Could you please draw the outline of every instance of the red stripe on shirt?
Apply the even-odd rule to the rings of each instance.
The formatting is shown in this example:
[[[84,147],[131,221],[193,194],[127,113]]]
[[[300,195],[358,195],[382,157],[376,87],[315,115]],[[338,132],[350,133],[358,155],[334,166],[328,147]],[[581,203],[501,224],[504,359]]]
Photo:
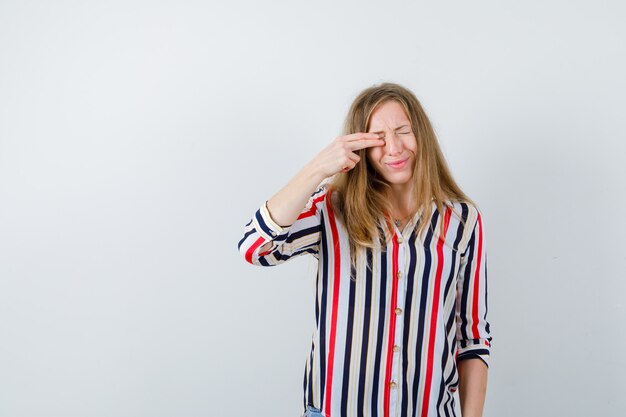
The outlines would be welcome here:
[[[264,243],[265,239],[261,236],[250,246],[246,252],[245,257],[246,261],[252,264],[252,256],[257,247]]]
[[[434,348],[436,340],[437,321],[438,317],[439,298],[441,278],[444,263],[443,246],[450,219],[451,209],[447,208],[444,217],[444,227],[443,236],[440,236],[437,246],[437,267],[435,279],[435,284],[433,298],[433,304],[430,323],[429,345],[428,350],[426,377],[423,404],[421,416],[426,417],[428,414],[430,394],[432,380],[432,376],[434,352]]]
[[[328,359],[327,368],[326,388],[325,399],[325,416],[331,417],[332,384],[336,336],[338,307],[340,283],[340,245],[338,232],[334,214],[330,202],[330,197],[327,203],[329,222],[331,228],[334,256],[333,260],[334,264],[333,287],[333,303],[332,308]]]
[[[483,241],[482,230],[482,222],[480,214],[478,216],[478,250],[477,248],[478,253],[475,272],[473,293],[472,316],[472,330],[473,338],[476,339],[481,338],[478,329],[478,325],[479,321],[478,314],[479,300],[478,302],[479,291],[479,287],[480,283],[479,281],[481,265],[482,245]]]
[[[317,209],[316,204],[325,199],[326,195],[326,194],[314,199],[311,208],[307,211],[300,214],[297,219],[300,219],[308,217],[315,215]]]
[[[397,277],[398,269],[398,259],[399,245],[397,239],[397,235],[394,229],[392,256],[392,286],[390,316],[387,357],[385,377],[384,406],[384,417],[389,417],[391,381],[393,354],[393,349],[395,338],[396,316],[395,310],[397,307],[397,301],[398,281]],[[391,230],[391,225],[388,226]]]

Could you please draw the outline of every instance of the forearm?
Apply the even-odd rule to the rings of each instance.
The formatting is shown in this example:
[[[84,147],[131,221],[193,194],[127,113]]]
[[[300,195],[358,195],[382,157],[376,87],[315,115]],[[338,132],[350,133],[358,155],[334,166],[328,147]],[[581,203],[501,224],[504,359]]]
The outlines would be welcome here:
[[[459,374],[459,394],[461,406],[461,411],[462,417],[482,417],[484,404],[486,393],[488,377],[488,368],[482,360],[477,358],[460,360],[457,365]]]
[[[277,193],[267,201],[267,209],[272,220],[279,226],[290,226],[295,222],[310,198],[323,180],[340,172],[346,172],[356,166],[360,158],[355,152],[361,149],[376,146],[383,146],[385,142],[378,133],[365,133],[360,132],[337,137],[313,159]],[[262,250],[271,245],[268,241],[261,249]]]
[[[325,178],[313,164],[309,163],[296,174],[284,187],[268,200],[267,207],[271,217],[280,226],[288,226],[294,223],[297,218],[306,204],[311,195]]]

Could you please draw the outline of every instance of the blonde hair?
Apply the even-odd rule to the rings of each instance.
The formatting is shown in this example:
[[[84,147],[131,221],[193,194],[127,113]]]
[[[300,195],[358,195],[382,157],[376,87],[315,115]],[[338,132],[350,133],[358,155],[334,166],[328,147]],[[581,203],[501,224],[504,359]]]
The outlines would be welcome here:
[[[432,216],[432,201],[436,204],[439,213],[444,213],[443,207],[447,200],[468,202],[475,205],[462,191],[455,181],[448,167],[429,119],[415,95],[409,89],[397,84],[387,82],[364,89],[354,100],[346,117],[343,131],[344,135],[368,131],[371,113],[381,104],[391,100],[399,102],[403,107],[410,122],[417,144],[416,161],[412,177],[414,194],[417,204],[411,218],[421,209],[420,220],[416,233],[418,237],[431,222],[424,221]],[[387,196],[391,185],[378,174],[367,158],[367,148],[356,151],[361,160],[351,171],[336,174],[329,182],[329,194],[337,194],[335,210],[342,219],[349,235],[351,259],[353,266],[356,262],[357,250],[361,251],[366,248],[375,248],[375,238],[380,239],[380,218],[393,223],[391,216],[392,206]],[[444,222],[440,221],[439,235],[443,235]],[[464,219],[452,207],[453,211],[464,224]],[[393,237],[387,234],[384,238],[387,242]]]

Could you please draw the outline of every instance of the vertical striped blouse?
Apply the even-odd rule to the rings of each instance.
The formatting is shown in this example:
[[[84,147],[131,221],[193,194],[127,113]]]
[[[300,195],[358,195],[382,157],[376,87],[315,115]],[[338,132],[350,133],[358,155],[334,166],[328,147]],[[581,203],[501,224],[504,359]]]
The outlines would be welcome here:
[[[265,202],[246,225],[238,249],[247,262],[261,266],[273,266],[307,253],[318,259],[315,301],[315,327],[304,369],[303,388],[303,412],[308,405],[322,410],[322,415],[329,417],[366,416],[397,417],[455,416],[455,393],[459,382],[457,364],[460,359],[477,358],[488,364],[492,337],[487,319],[487,272],[485,239],[481,214],[477,207],[464,202],[445,201],[445,213],[440,213],[434,203],[429,227],[418,237],[415,230],[420,220],[419,211],[401,231],[393,224],[381,221],[378,231],[394,237],[388,243],[383,241],[374,249],[367,249],[355,267],[351,267],[347,232],[329,201],[337,197],[323,184],[313,194],[292,226],[281,227],[271,219]],[[271,241],[270,248],[260,253],[260,247]],[[445,233],[440,237],[437,232],[442,221]],[[458,217],[465,219],[465,227]]]

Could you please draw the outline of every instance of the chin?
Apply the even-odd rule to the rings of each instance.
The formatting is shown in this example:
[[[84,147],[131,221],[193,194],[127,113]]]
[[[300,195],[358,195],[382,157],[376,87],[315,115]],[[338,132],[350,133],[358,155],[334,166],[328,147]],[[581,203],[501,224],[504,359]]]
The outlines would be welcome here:
[[[411,176],[410,174],[406,174],[404,175],[394,175],[386,176],[384,177],[387,182],[394,185],[402,185],[407,183],[411,181]]]

